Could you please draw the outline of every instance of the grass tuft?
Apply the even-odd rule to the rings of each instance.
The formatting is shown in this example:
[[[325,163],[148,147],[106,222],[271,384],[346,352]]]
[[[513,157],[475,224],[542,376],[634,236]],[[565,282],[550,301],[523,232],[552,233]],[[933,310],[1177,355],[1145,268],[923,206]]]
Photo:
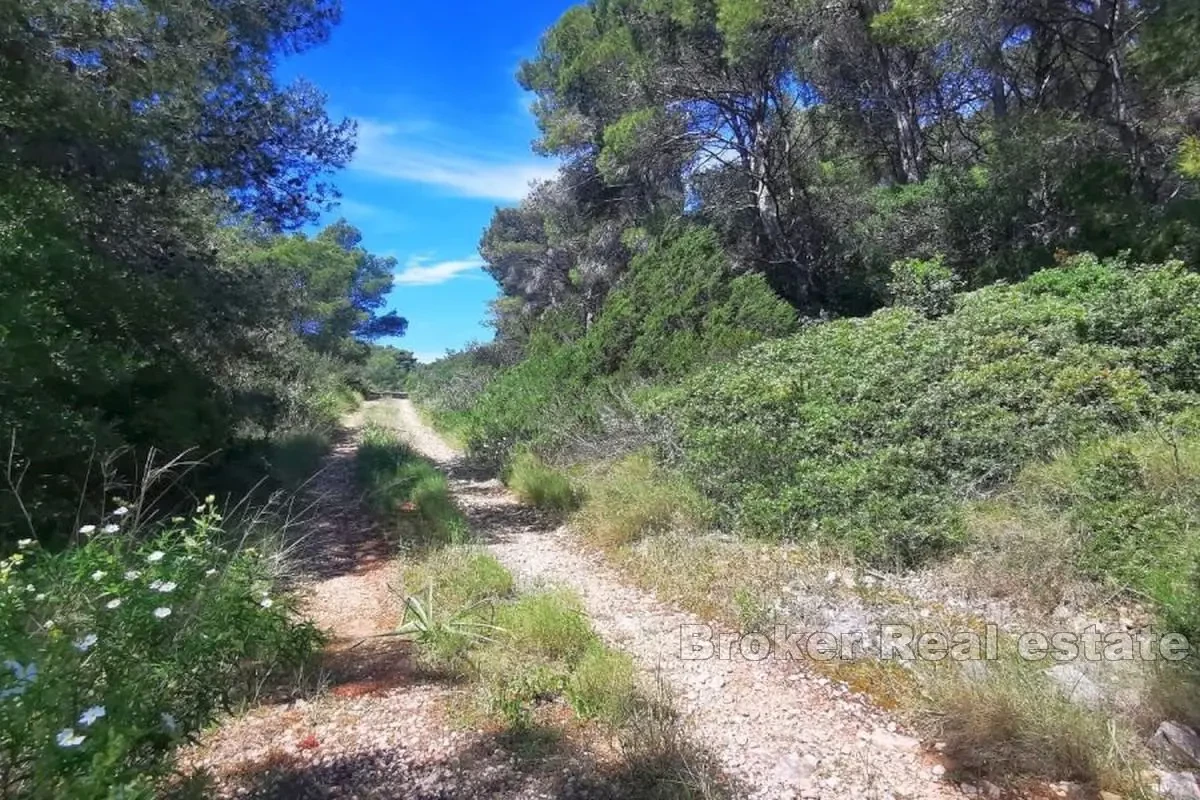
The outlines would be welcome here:
[[[680,478],[667,474],[655,464],[651,454],[643,452],[629,456],[613,464],[587,483],[587,500],[573,521],[588,539],[605,548],[614,548],[629,544],[651,535],[669,531],[695,530],[702,526],[708,515],[708,506],[698,493]]]
[[[556,511],[571,511],[579,506],[579,497],[569,478],[564,474],[548,466],[531,452],[521,452],[514,457],[506,471],[506,484],[522,501],[536,507]]]

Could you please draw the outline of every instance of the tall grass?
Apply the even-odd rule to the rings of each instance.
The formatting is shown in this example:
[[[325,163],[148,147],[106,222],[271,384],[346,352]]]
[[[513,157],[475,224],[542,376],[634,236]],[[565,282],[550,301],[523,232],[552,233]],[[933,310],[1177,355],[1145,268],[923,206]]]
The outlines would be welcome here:
[[[461,543],[468,535],[465,518],[453,501],[445,475],[405,444],[393,430],[373,423],[365,426],[356,457],[356,472],[368,505],[376,515],[397,523],[412,519],[416,524],[408,527],[421,538],[441,542]]]
[[[566,474],[547,465],[532,452],[522,451],[514,456],[506,468],[505,481],[509,488],[523,501],[536,507],[555,511],[571,511],[579,505],[579,495]]]

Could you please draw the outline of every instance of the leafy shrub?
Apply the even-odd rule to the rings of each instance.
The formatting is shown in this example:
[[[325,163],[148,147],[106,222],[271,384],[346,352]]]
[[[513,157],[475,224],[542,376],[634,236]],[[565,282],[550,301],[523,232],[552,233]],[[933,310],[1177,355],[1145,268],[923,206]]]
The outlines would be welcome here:
[[[1096,436],[1136,427],[1183,402],[1182,390],[1194,391],[1200,363],[1200,278],[1175,264],[1135,269],[1082,256],[1061,268],[1047,270],[1018,285],[993,287],[961,296],[955,312],[931,321],[906,308],[885,309],[869,318],[816,325],[793,337],[753,348],[729,366],[706,370],[652,402],[680,430],[686,472],[701,490],[718,501],[725,518],[751,532],[788,538],[818,538],[846,544],[866,559],[883,564],[913,564],[962,540],[963,523],[957,501],[1007,482],[1026,464]]]
[[[92,531],[81,545],[53,555],[28,542],[0,564],[0,648],[5,660],[0,676],[0,758],[10,796],[67,797],[154,796],[155,779],[165,771],[171,750],[211,722],[219,711],[252,695],[267,675],[301,667],[320,645],[321,637],[310,623],[295,621],[295,598],[275,591],[270,563],[253,548],[226,550],[218,511],[206,503],[191,517],[137,533],[116,530],[124,517],[114,516],[103,532]]]
[[[892,267],[892,280],[889,287],[896,304],[908,306],[931,318],[944,315],[952,310],[954,294],[959,287],[959,282],[953,272],[943,264],[939,257],[931,260],[909,259],[897,262]]]
[[[996,503],[994,513],[1004,514],[1027,527],[1040,526],[1068,530],[1076,566],[1088,575],[1134,591],[1154,602],[1168,626],[1190,636],[1200,635],[1200,501],[1200,433],[1192,414],[1184,414],[1155,429],[1109,437],[1063,454],[1047,464],[1031,466],[1020,475],[1012,492]]]
[[[642,452],[627,457],[606,468],[598,475],[587,482],[587,499],[574,521],[588,539],[604,547],[617,547],[628,544],[644,537],[674,529],[692,530],[699,526],[710,513],[707,502],[679,476],[672,475],[656,465],[650,453]]]
[[[546,315],[529,337],[523,361],[491,377],[472,403],[464,429],[469,449],[500,464],[520,445],[543,451],[554,450],[578,436],[593,433],[601,426],[601,410],[613,385],[636,379],[660,380],[684,375],[699,366],[727,359],[749,345],[794,331],[798,325],[793,309],[775,295],[761,276],[733,275],[713,231],[702,228],[691,228],[660,240],[633,261],[621,284],[607,298],[594,323],[588,329],[557,314]],[[453,372],[459,366],[468,376],[475,367],[458,356],[438,369]],[[420,397],[422,383],[413,388]]]
[[[518,454],[507,467],[506,483],[523,501],[537,507],[558,511],[569,511],[578,506],[578,496],[569,478],[563,473],[548,466],[532,453],[525,451]]]

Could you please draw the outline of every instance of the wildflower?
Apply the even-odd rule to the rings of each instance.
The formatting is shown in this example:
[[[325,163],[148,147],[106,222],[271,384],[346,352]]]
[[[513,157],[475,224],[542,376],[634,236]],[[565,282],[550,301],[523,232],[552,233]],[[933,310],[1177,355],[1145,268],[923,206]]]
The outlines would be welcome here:
[[[210,494],[205,497],[205,504],[210,505],[214,503],[216,499],[214,495]]]
[[[106,525],[102,528],[102,532],[108,534],[116,533],[119,529],[119,524],[111,523]]]
[[[111,610],[116,609],[121,605],[122,601],[120,598],[114,598],[106,603],[106,608]]]
[[[171,615],[172,611],[170,607],[158,607],[153,612],[154,616],[159,619],[163,619]]]
[[[38,593],[35,597],[35,601],[40,602],[46,599],[46,593]]]
[[[32,584],[27,584],[25,588],[26,592],[36,592],[36,587]]]
[[[178,731],[179,727],[176,718],[171,714],[163,711],[160,715],[163,727],[170,733],[174,733]]]
[[[98,643],[98,636],[92,632],[74,641],[74,646],[78,651],[86,653]]]
[[[141,572],[137,570],[127,570],[124,575],[125,580],[131,581],[136,579],[140,577]]]
[[[273,600],[268,597],[265,598],[260,601],[260,606],[265,609],[273,607]]]
[[[114,516],[118,516],[119,517],[124,516],[129,513],[129,509],[124,506],[120,506],[112,512]]]
[[[19,549],[25,549],[33,546],[35,542],[32,538],[19,539],[17,543]]]
[[[154,591],[159,591],[163,585],[163,581],[159,580],[155,580],[150,583],[148,588]]]
[[[164,551],[157,550],[147,555],[147,561],[151,563],[156,563],[162,561],[165,555]]]
[[[217,574],[218,570],[213,568],[206,571],[205,574],[206,577],[211,577]]]
[[[88,524],[83,526],[79,529],[79,533],[85,535],[89,535],[93,533],[96,529],[95,525]]]
[[[84,711],[79,718],[78,724],[85,727],[89,727],[100,719],[106,716],[106,709],[102,706],[97,705],[89,708]]]
[[[77,747],[84,741],[86,737],[82,735],[76,734],[73,728],[66,728],[57,733],[56,740],[60,747],[67,748]]]
[[[202,505],[198,505],[196,509],[196,513],[201,513],[205,510],[206,506]]]
[[[102,580],[106,575],[106,571],[98,570],[93,572],[91,576],[92,580],[98,582]]]
[[[178,585],[174,582],[166,582],[161,584],[157,587],[157,591],[164,593],[169,593],[173,591]]]

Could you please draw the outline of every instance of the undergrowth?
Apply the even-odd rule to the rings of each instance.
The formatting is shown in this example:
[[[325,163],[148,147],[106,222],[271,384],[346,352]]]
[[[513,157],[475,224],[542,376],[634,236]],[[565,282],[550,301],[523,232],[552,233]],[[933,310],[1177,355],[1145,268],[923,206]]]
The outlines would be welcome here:
[[[466,521],[452,499],[446,477],[428,461],[417,454],[399,438],[395,431],[379,424],[368,423],[363,430],[355,464],[358,481],[364,490],[366,503],[373,513],[395,524],[405,523],[407,530],[425,540],[440,542],[462,542],[467,536]]]
[[[155,797],[158,780],[168,771],[172,751],[214,720],[219,712],[253,698],[269,678],[286,679],[305,666],[323,641],[316,628],[295,616],[296,599],[276,586],[277,562],[233,530],[224,530],[222,517],[209,499],[189,516],[138,528],[125,506],[80,530],[80,544],[59,553],[47,552],[28,539],[0,564],[0,650],[5,662],[0,674],[0,764],[6,797]]]

